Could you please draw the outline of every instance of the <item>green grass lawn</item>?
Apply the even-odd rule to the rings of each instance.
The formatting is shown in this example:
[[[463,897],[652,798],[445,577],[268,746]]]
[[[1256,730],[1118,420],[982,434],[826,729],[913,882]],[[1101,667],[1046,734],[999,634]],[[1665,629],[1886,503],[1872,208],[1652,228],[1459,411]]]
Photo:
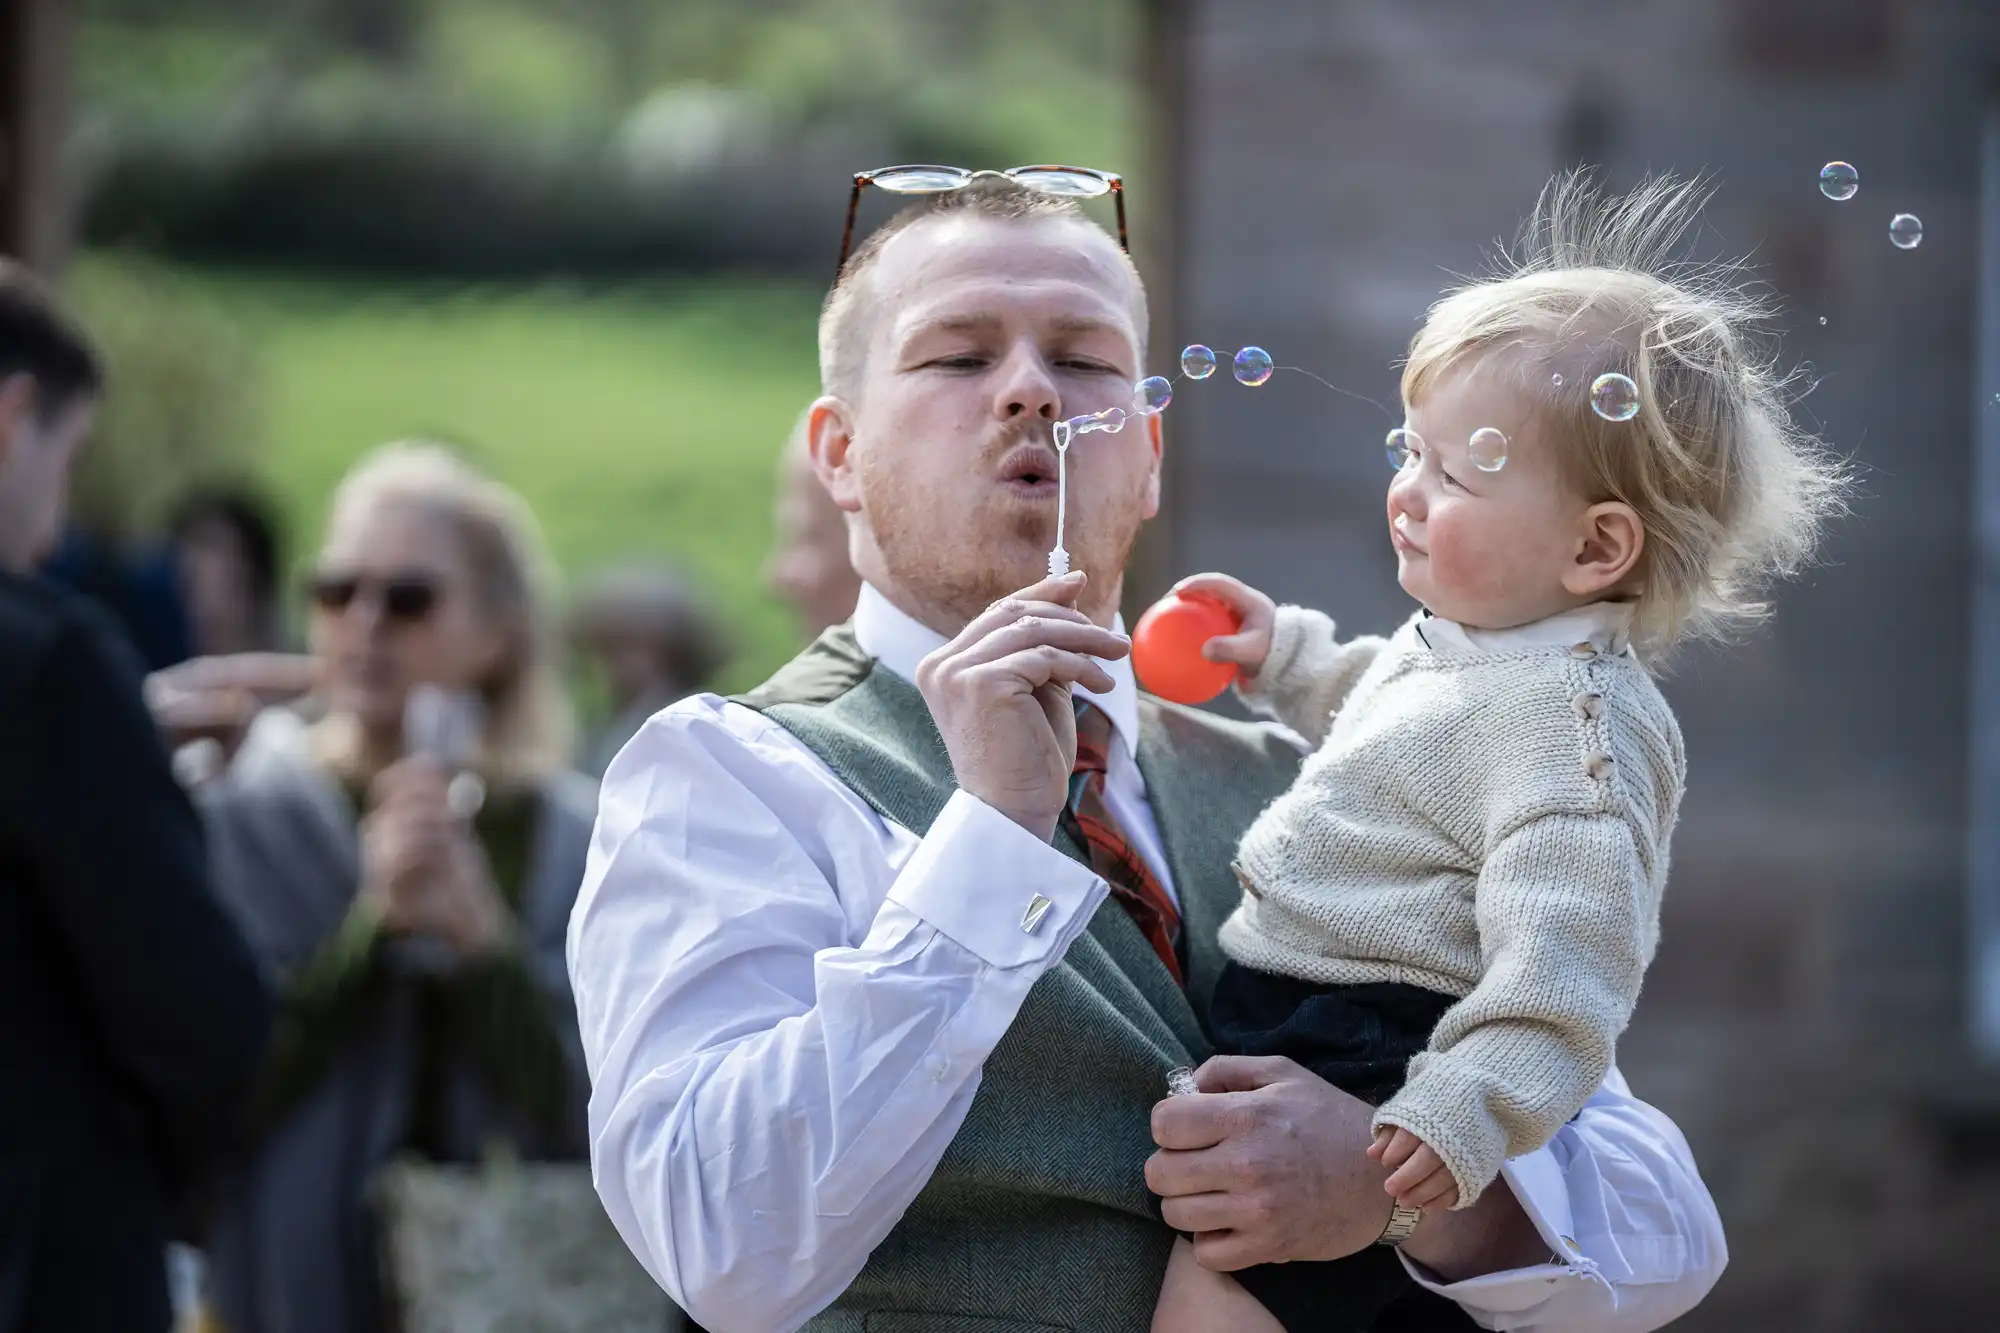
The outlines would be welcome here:
[[[771,539],[774,462],[796,414],[818,390],[814,332],[819,291],[808,286],[723,278],[594,291],[562,286],[441,290],[180,270],[251,337],[265,380],[261,472],[291,517],[293,549],[308,552],[317,539],[327,499],[344,470],[371,447],[389,440],[421,435],[461,446],[521,492],[536,510],[560,567],[569,578],[602,562],[637,556],[667,556],[704,584],[726,616],[742,650],[723,682],[731,687],[755,683],[791,654],[795,632],[786,612],[759,584],[759,570]]]

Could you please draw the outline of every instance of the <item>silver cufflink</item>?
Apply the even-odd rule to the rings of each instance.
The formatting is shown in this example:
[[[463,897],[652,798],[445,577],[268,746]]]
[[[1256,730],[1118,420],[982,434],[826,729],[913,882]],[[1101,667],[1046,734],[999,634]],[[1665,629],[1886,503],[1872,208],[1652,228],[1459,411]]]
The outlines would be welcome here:
[[[1051,899],[1037,892],[1031,899],[1020,921],[1022,932],[1032,934],[1036,932],[1053,904]]]

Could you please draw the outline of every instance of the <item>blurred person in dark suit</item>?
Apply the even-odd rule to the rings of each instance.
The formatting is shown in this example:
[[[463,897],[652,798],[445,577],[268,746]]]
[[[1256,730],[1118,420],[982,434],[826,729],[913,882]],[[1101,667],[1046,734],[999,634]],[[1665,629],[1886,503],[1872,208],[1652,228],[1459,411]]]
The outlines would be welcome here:
[[[61,528],[71,465],[88,431],[101,381],[94,353],[29,275],[0,263],[0,1014],[0,1331],[153,1332],[170,1326],[165,1247],[259,1062],[270,1018],[270,1004],[250,953],[208,888],[201,829],[142,702],[133,649],[83,597],[30,576]]]
[[[582,767],[599,777],[627,740],[658,710],[708,686],[729,655],[729,646],[709,606],[677,571],[662,565],[632,565],[601,570],[579,581],[570,615],[570,636],[579,654],[596,668],[608,696],[612,717],[584,746]]]
[[[132,543],[72,525],[51,545],[37,567],[43,579],[85,595],[109,616],[147,671],[162,669],[186,660],[194,650],[193,634],[171,551],[158,544]]]
[[[801,415],[785,445],[779,465],[776,507],[776,538],[763,572],[767,585],[794,607],[806,640],[816,639],[823,630],[847,620],[854,610],[862,584],[850,557],[846,516],[830,497],[813,466],[809,448],[808,413]]]

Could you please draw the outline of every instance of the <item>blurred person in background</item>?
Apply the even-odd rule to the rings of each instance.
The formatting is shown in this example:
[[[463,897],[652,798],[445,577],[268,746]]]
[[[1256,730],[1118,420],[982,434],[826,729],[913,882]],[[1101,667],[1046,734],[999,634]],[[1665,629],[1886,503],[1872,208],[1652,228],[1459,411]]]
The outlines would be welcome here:
[[[0,1122],[0,1330],[159,1331],[171,1323],[164,1249],[254,1076],[269,1028],[269,1001],[251,954],[208,888],[200,823],[175,781],[143,703],[132,648],[83,597],[30,576],[61,527],[71,466],[89,428],[101,378],[91,347],[20,268],[0,263],[0,791]]]
[[[183,662],[194,652],[193,635],[172,554],[158,543],[136,543],[78,526],[69,526],[47,552],[38,569],[46,579],[85,595],[107,613],[147,671],[161,669]]]
[[[781,455],[778,473],[775,546],[765,565],[765,583],[794,607],[807,640],[815,639],[823,630],[847,620],[854,610],[862,583],[850,557],[846,516],[830,497],[812,463],[808,428],[810,408],[797,421]]]
[[[195,656],[216,656],[277,650],[282,640],[278,590],[279,541],[277,520],[267,500],[248,488],[221,487],[195,490],[182,499],[169,521],[168,533]]]
[[[305,707],[261,712],[227,769],[201,788],[220,887],[283,988],[279,1025],[254,1112],[254,1128],[222,1196],[210,1242],[210,1302],[228,1333],[365,1333],[395,1326],[379,1270],[380,1229],[368,1190],[379,1169],[401,1153],[437,1162],[472,1163],[497,1144],[526,1159],[568,1159],[580,1155],[585,1085],[563,955],[564,929],[582,873],[595,805],[595,785],[566,768],[572,738],[547,619],[543,553],[532,517],[515,494],[435,445],[391,445],[360,463],[340,485],[311,585],[309,639],[319,678]],[[479,700],[476,742],[460,775],[405,743],[406,706],[421,685]]]
[[[600,777],[614,756],[653,713],[708,686],[729,655],[729,646],[709,606],[676,570],[662,566],[634,565],[601,570],[579,582],[570,617],[571,640],[579,654],[596,668],[608,695],[611,719],[590,738],[583,751],[583,769]]]

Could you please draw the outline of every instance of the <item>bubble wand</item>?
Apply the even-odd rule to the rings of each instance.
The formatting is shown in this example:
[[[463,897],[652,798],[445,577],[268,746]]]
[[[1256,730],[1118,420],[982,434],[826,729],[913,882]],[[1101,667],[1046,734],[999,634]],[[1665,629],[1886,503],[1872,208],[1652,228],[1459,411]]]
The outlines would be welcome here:
[[[1069,555],[1063,545],[1066,514],[1066,452],[1075,431],[1071,421],[1064,420],[1054,423],[1053,434],[1058,460],[1058,517],[1054,545],[1048,555],[1048,574],[1053,577],[1065,576],[1070,570]]]
[[[1063,545],[1066,522],[1066,454],[1071,441],[1077,436],[1098,431],[1116,433],[1122,430],[1128,417],[1126,409],[1111,407],[1098,412],[1055,422],[1052,429],[1054,443],[1058,458],[1058,518],[1054,545],[1048,555],[1048,571],[1051,576],[1061,576],[1070,572],[1069,554]],[[1138,408],[1132,415],[1150,415],[1157,411]],[[1152,381],[1142,381],[1141,389]]]

